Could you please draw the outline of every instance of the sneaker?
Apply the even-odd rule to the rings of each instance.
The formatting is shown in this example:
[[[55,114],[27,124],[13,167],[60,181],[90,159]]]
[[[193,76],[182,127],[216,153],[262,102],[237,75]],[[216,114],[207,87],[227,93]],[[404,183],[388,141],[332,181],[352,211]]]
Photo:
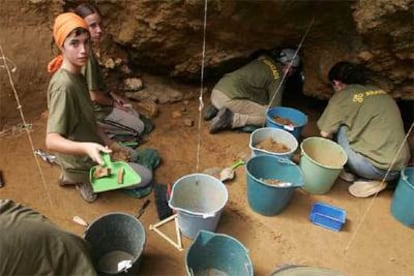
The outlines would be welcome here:
[[[72,180],[67,179],[66,180],[62,174],[59,176],[58,183],[61,186],[71,185],[75,185],[80,184],[80,183],[72,181]]]
[[[387,182],[381,181],[372,180],[370,181],[356,181],[351,185],[348,188],[348,190],[353,196],[363,198],[371,196],[376,194],[383,190],[387,187]]]
[[[76,189],[79,190],[81,195],[83,199],[89,203],[94,202],[97,198],[97,194],[93,192],[92,186],[88,183],[84,183],[76,185]]]
[[[211,105],[210,105],[206,107],[203,113],[203,117],[205,121],[209,121],[210,120],[216,116],[218,112],[218,110],[215,106]]]
[[[234,113],[228,109],[227,108],[223,108],[219,110],[217,114],[214,118],[211,123],[210,129],[210,133],[213,134],[225,129],[231,129]]]
[[[354,182],[356,180],[356,176],[353,174],[349,172],[344,169],[343,169],[339,175],[339,179],[340,178],[345,181],[348,182]]]

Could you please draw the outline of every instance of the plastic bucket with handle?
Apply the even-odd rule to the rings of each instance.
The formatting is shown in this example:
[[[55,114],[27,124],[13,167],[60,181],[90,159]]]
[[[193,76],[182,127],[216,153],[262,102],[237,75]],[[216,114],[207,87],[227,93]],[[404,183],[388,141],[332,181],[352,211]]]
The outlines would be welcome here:
[[[249,276],[253,276],[253,267],[247,250],[239,241],[232,237],[224,234],[217,234],[207,231],[201,230],[198,234],[187,252],[185,261],[186,265],[187,275],[228,275]]]
[[[391,206],[391,212],[394,217],[403,224],[409,227],[414,227],[414,167],[409,167],[402,170],[401,175],[396,188],[394,192],[392,201]]]
[[[300,167],[303,173],[304,179],[304,184],[303,189],[314,194],[323,194],[329,191],[332,187],[336,179],[342,170],[347,161],[347,154],[340,145],[328,139],[320,137],[309,137],[302,141],[301,146],[301,152]]]
[[[172,209],[177,211],[178,225],[183,235],[191,239],[195,237],[200,230],[206,230],[214,232],[217,226],[223,209],[228,199],[228,191],[224,184],[216,178],[206,174],[196,173],[188,175],[182,177],[175,182],[173,186],[171,196],[169,201],[169,205]]]
[[[290,160],[268,155],[259,155],[251,158],[246,164],[247,190],[248,202],[253,211],[266,216],[271,216],[276,215],[282,211],[287,205],[292,197],[295,189],[303,186],[303,179],[302,174],[298,166]],[[276,181],[274,180],[280,181],[280,185],[270,184],[270,180]]]

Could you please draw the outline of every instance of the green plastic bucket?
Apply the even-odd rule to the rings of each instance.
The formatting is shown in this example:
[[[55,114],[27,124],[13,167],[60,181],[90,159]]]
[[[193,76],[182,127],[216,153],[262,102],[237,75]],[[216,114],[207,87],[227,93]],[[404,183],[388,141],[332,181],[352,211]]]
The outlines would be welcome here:
[[[401,175],[396,188],[394,192],[392,201],[391,206],[391,212],[394,217],[403,224],[409,227],[414,227],[414,167],[409,167],[402,170]]]
[[[192,276],[215,275],[228,275],[249,276],[253,276],[253,266],[249,256],[248,251],[239,241],[232,237],[224,234],[216,234],[209,231],[201,230],[198,233],[195,239],[186,254],[186,259],[185,259],[187,275]]]
[[[342,170],[347,161],[347,154],[340,145],[328,139],[320,137],[309,137],[302,141],[300,146],[301,150],[301,157],[299,165],[303,173],[304,181],[303,189],[313,194],[323,194],[329,191],[332,187],[336,179]]]

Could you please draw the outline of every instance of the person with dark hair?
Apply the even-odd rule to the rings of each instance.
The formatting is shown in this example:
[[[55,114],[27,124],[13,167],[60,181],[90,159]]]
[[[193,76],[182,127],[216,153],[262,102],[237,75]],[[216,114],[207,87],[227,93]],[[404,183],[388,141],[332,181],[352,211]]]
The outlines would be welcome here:
[[[59,228],[41,214],[31,209],[16,203],[8,199],[0,199],[0,275],[97,275],[91,259],[88,243],[80,237]]]
[[[369,70],[360,65],[342,61],[334,65],[329,72],[328,78],[335,92],[317,123],[322,137],[333,138],[336,134],[336,139],[348,155],[348,159],[345,170],[340,175],[341,179],[354,183],[349,186],[349,192],[356,197],[367,197],[375,194],[386,188],[387,182],[398,178],[401,170],[406,166],[410,157],[408,145],[404,140],[405,136],[403,124],[399,109],[394,99],[383,90],[375,86],[368,84],[370,75]]]
[[[286,48],[281,50],[274,50],[265,52],[257,58],[246,65],[230,73],[224,75],[214,87],[211,94],[211,101],[212,105],[206,108],[204,115],[204,120],[211,120],[210,133],[213,134],[225,129],[241,128],[247,126],[262,126],[265,121],[265,113],[267,108],[277,106],[281,104],[284,87],[284,83],[281,83],[284,73],[288,77],[292,75],[294,70],[300,66],[300,59],[295,49]]]
[[[87,64],[83,67],[82,72],[86,78],[91,98],[94,104],[94,108],[98,122],[104,129],[108,135],[117,139],[124,140],[129,138],[133,139],[138,138],[145,130],[145,124],[141,117],[128,100],[120,95],[110,92],[105,85],[104,78],[95,53],[91,50]],[[93,45],[98,45],[103,37],[103,28],[101,15],[97,7],[85,3],[77,6],[74,12],[84,19],[88,25],[89,31],[91,35],[91,40]]]
[[[88,26],[84,20],[73,12],[57,15],[53,28],[53,37],[62,54],[53,59],[48,66],[48,71],[53,74],[49,83],[47,96],[49,113],[47,125],[46,144],[48,149],[55,152],[61,169],[60,185],[76,185],[83,199],[88,202],[93,202],[97,197],[93,190],[89,180],[89,170],[97,163],[103,165],[101,152],[111,153],[110,149],[104,145],[111,146],[114,142],[97,126],[96,119],[84,76],[81,74],[81,70],[88,60],[89,38]],[[137,183],[137,187],[152,182],[152,172],[145,167],[134,163],[130,163],[141,177],[141,183]]]

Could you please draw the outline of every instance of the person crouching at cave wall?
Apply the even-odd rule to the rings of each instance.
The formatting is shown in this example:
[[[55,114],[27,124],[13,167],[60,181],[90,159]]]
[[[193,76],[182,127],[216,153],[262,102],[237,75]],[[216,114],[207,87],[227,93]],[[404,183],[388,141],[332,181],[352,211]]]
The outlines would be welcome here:
[[[334,65],[329,71],[328,78],[333,87],[334,93],[322,115],[317,122],[322,137],[332,138],[336,135],[336,140],[343,148],[349,157],[345,169],[340,175],[343,180],[354,183],[349,188],[349,192],[356,197],[367,197],[375,194],[386,188],[387,182],[398,178],[402,169],[407,166],[410,156],[408,144],[404,141],[405,135],[402,118],[398,107],[393,98],[383,90],[375,86],[369,84],[369,70],[361,65],[343,61]],[[401,152],[396,156],[401,145]]]
[[[214,87],[211,94],[211,101],[212,105],[207,107],[203,115],[205,120],[211,120],[210,133],[214,134],[222,130],[247,127],[255,128],[263,126],[265,121],[265,114],[268,106],[272,107],[281,105],[282,97],[284,89],[284,83],[280,84],[285,73],[287,77],[292,75],[295,70],[300,64],[300,58],[294,49],[286,48],[281,50],[275,49],[267,51],[246,65],[230,73],[224,75]]]

